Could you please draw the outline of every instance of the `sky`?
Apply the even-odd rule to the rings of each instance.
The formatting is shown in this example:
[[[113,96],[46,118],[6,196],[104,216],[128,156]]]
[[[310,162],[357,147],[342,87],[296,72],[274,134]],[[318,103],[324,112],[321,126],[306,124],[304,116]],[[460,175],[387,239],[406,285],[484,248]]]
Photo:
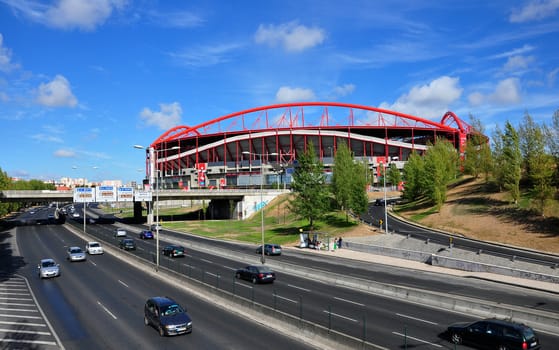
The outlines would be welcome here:
[[[90,181],[121,180],[124,184],[145,178],[145,151],[136,149],[132,145],[148,146],[169,128],[180,125],[192,126],[231,113],[276,103],[309,101],[350,103],[388,109],[437,121],[449,110],[468,123],[471,115],[480,120],[487,134],[507,121],[517,127],[527,113],[538,123],[551,125],[553,113],[559,109],[559,0],[455,0],[451,1],[367,0],[228,1],[116,0],[0,0],[0,168],[10,176],[23,179],[58,180],[62,177],[86,178]]]

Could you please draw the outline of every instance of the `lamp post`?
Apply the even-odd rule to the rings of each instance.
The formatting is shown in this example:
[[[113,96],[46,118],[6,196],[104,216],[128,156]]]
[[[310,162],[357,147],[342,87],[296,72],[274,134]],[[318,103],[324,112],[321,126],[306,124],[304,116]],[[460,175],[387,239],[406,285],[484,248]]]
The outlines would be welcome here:
[[[156,229],[156,265],[155,270],[158,271],[160,263],[159,240],[159,232],[160,228],[159,221],[159,180],[158,182],[159,174],[159,169],[157,169],[157,173],[155,177],[155,183],[156,199],[154,204],[156,213],[156,221],[155,225]],[[150,155],[150,177],[153,178],[153,173],[155,168],[157,164],[158,157],[158,153],[164,151],[180,149],[177,145],[168,149],[157,150],[152,147],[146,147],[139,145],[132,146],[137,149],[147,149]],[[154,180],[150,181],[150,185],[153,185],[153,181]]]
[[[385,233],[388,234],[388,230],[387,213],[387,198],[386,179],[386,173],[387,169],[385,165],[383,164],[384,171],[383,174],[384,195],[384,214],[385,218],[384,219],[385,229]]]
[[[242,154],[258,156],[260,160],[261,179],[260,190],[260,201],[261,209],[260,207],[261,215],[261,253],[261,263],[265,265],[265,245],[264,224],[264,218],[263,195],[263,189],[264,175],[263,162],[262,157],[265,155],[272,156],[276,156],[278,153],[263,154],[253,153],[247,151],[243,151]]]

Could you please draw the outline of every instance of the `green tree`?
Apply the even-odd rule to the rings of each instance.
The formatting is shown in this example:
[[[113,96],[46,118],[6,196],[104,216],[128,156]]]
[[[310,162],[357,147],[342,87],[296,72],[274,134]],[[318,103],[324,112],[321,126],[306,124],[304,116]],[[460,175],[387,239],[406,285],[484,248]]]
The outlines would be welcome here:
[[[548,154],[537,152],[530,157],[528,161],[531,171],[530,179],[532,186],[532,194],[533,198],[536,203],[536,207],[539,213],[542,215],[544,214],[547,202],[553,197],[555,190],[552,186],[552,182],[554,173],[554,168],[555,162],[552,156]]]
[[[532,169],[532,162],[529,160],[533,159],[537,152],[544,152],[545,145],[543,129],[539,125],[535,123],[532,117],[527,112],[518,128],[518,136],[519,146],[522,157],[522,161],[521,165],[524,172],[525,178],[529,183],[534,177],[534,169]]]
[[[295,197],[290,202],[291,210],[300,217],[308,219],[312,231],[315,220],[322,218],[328,212],[329,206],[329,191],[325,183],[325,177],[323,171],[323,166],[316,156],[313,143],[311,141],[307,146],[306,150],[298,158],[298,164],[293,175],[293,181],[291,186]]]
[[[493,165],[493,161],[489,144],[487,138],[484,134],[484,129],[481,121],[473,116],[470,116],[471,121],[472,131],[466,143],[463,165],[465,173],[473,176],[477,179],[481,174],[485,174],[485,180],[488,181],[490,172],[492,171]]]
[[[390,163],[389,167],[387,171],[387,181],[393,186],[398,186],[398,185],[402,180],[402,176],[400,172],[400,171],[395,163]]]
[[[0,168],[0,190],[6,190],[11,189],[11,185],[12,181],[10,177]],[[2,217],[10,212],[11,207],[10,203],[0,203],[0,217]]]
[[[456,177],[458,170],[458,162],[459,158],[455,148],[448,140],[442,139],[437,139],[434,145],[429,146],[425,156],[425,170],[424,174],[426,182],[426,195],[436,207],[436,210],[440,210],[446,199],[447,185]]]
[[[412,152],[403,168],[403,174],[405,185],[403,193],[403,197],[408,200],[416,200],[425,193],[424,178],[424,158],[415,152]]]
[[[368,207],[368,198],[366,190],[367,183],[367,179],[368,167],[366,162],[354,162],[352,167],[353,169],[353,174],[352,181],[350,187],[350,198],[349,209],[355,214],[362,214],[367,211]]]
[[[505,127],[504,133],[502,135],[502,153],[499,165],[502,169],[502,176],[503,186],[510,194],[514,203],[517,204],[520,197],[520,182],[521,174],[522,156],[520,148],[518,132],[514,128],[509,121],[507,121]]]

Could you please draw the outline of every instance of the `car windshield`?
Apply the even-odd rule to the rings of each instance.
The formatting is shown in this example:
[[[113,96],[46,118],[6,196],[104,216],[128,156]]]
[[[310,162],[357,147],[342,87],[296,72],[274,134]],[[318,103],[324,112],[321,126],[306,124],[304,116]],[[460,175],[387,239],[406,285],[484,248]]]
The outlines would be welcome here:
[[[55,265],[54,261],[46,261],[42,263],[42,267],[50,267],[55,266]]]
[[[77,253],[81,253],[81,249],[79,248],[74,248],[70,251],[72,254]]]
[[[169,316],[177,314],[182,313],[184,312],[182,308],[177,304],[173,304],[168,306],[162,311],[162,314],[165,316]]]
[[[535,334],[531,328],[524,328],[522,332],[526,340],[533,339],[535,336]]]
[[[91,243],[90,242],[89,247],[99,247],[99,243]]]

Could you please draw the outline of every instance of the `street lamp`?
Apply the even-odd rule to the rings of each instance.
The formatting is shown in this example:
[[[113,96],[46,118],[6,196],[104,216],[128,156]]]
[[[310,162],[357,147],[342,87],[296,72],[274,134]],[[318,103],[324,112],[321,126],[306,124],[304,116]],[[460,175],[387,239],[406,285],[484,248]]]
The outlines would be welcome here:
[[[156,271],[158,271],[160,263],[159,244],[159,232],[160,228],[159,221],[159,180],[158,182],[159,174],[159,169],[157,169],[157,173],[155,177],[155,183],[156,199],[155,203],[156,213],[156,225],[155,223],[156,231]],[[152,147],[148,147],[147,149],[150,155],[150,178],[153,178],[153,171],[156,165],[157,165],[158,155],[159,152],[179,149],[178,145],[167,149],[156,150]],[[137,149],[146,149],[146,147],[139,145],[132,146]],[[150,181],[150,185],[153,185],[153,181],[154,180]]]
[[[260,207],[261,215],[261,245],[262,243],[261,250],[261,263],[265,265],[265,245],[264,224],[264,218],[263,195],[263,189],[264,175],[263,162],[262,158],[264,155],[271,156],[276,156],[277,153],[264,154],[252,153],[247,151],[243,151],[242,154],[258,156],[260,160],[261,179],[260,190],[260,201],[261,209]]]

